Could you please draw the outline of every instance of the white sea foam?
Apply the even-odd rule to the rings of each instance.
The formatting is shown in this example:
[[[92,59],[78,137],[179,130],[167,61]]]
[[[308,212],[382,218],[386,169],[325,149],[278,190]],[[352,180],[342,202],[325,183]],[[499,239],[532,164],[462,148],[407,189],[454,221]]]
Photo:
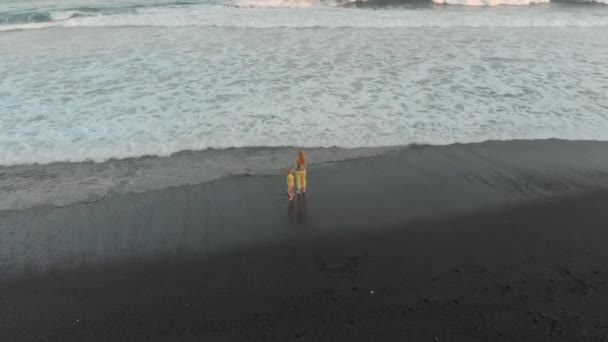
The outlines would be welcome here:
[[[253,30],[218,27],[191,27],[170,29],[144,27],[107,29],[23,31],[0,36],[0,56],[0,100],[3,109],[0,118],[0,164],[94,160],[152,155],[167,155],[179,150],[252,146],[337,146],[348,147],[402,145],[413,143],[441,144],[501,139],[562,138],[608,140],[608,70],[605,63],[608,52],[608,28],[546,29],[542,28],[360,29],[288,29]]]
[[[31,30],[48,28],[60,26],[60,22],[33,22],[31,23],[9,24],[4,25],[0,25],[0,32],[12,31],[19,30]]]
[[[276,7],[299,8],[308,8],[322,5],[319,0],[238,0],[229,3],[235,6],[242,7]]]
[[[547,3],[551,2],[548,0],[431,0],[434,2],[440,4],[458,5],[467,6],[498,6],[502,5],[519,6],[526,6],[532,4]]]

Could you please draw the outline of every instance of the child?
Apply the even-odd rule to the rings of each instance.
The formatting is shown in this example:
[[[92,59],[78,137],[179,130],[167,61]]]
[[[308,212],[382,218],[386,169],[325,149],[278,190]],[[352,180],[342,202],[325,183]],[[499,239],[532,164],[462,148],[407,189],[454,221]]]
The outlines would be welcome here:
[[[287,167],[286,172],[287,188],[287,192],[289,196],[289,201],[292,201],[294,198],[294,189],[293,191],[294,185],[294,178],[293,171]]]

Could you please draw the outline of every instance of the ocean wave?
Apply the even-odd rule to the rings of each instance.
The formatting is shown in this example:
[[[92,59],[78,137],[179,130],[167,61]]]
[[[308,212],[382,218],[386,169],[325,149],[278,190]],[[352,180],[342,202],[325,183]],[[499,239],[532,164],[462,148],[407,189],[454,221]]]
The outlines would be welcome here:
[[[537,4],[548,4],[552,0],[227,0],[226,4],[238,7],[269,8],[307,8],[327,6],[332,7],[342,6],[345,7],[368,7],[372,8],[395,7],[407,5],[413,6],[426,7],[425,4],[432,3],[444,5],[477,6],[525,6]],[[583,5],[595,3],[602,4],[608,4],[608,0],[553,0],[556,2],[560,2]]]
[[[53,20],[0,25],[0,31],[27,30],[54,27],[76,28],[81,27],[120,27],[139,26],[162,27],[225,27],[248,28],[423,28],[478,27],[591,27],[608,26],[608,15],[597,15],[593,13],[573,13],[566,11],[551,11],[541,14],[537,11],[518,13],[511,11],[502,11],[488,12],[480,11],[465,13],[457,11],[413,10],[409,11],[381,10],[370,11],[362,10],[309,8],[305,10],[286,8],[240,8],[221,6],[201,6],[195,7],[147,8],[128,13],[116,14],[102,14],[79,10],[58,11],[48,14]],[[464,0],[468,1],[505,1],[503,0]],[[435,0],[439,1],[460,1],[458,0]]]
[[[309,8],[317,6],[322,6],[322,3],[318,0],[237,0],[235,1],[227,2],[227,5],[231,5],[237,7],[271,8],[284,7],[291,8]]]
[[[197,0],[184,1],[165,3],[150,3],[140,4],[142,3],[131,4],[127,3],[120,6],[82,6],[76,7],[58,8],[51,6],[50,8],[28,9],[20,9],[9,11],[0,11],[0,27],[3,25],[10,25],[60,22],[74,18],[92,16],[106,16],[132,14],[137,14],[139,10],[144,10],[154,8],[173,8],[201,3]]]
[[[151,155],[167,155],[182,150],[255,146],[360,147],[403,145],[418,143],[435,145],[493,140],[558,138],[608,140],[608,123],[605,87],[606,28],[578,29],[486,29],[386,30],[307,29],[242,30],[223,28],[167,30],[153,29],[82,30],[4,35],[0,66],[2,110],[0,117],[0,164],[49,163],[57,161],[95,161]],[[382,17],[384,11],[321,11],[331,13],[351,12],[341,22],[373,19],[375,26],[391,21]],[[456,24],[460,21],[514,22],[471,9],[484,15],[462,17],[441,15],[435,20]],[[306,20],[299,11],[257,10],[233,12],[259,13],[286,21]],[[417,10],[419,23],[436,17]],[[93,20],[97,16],[70,20]],[[298,17],[280,15],[294,12]],[[245,19],[236,15],[234,22]]]
[[[66,11],[55,11],[50,14],[50,18],[54,21],[62,21],[74,18],[90,16],[96,14],[89,12],[85,11],[73,10],[70,10]]]
[[[46,23],[59,22],[74,18],[86,16],[118,14],[125,12],[123,11],[102,11],[101,9],[93,8],[74,8],[76,9],[53,10],[39,10],[31,11],[9,12],[0,13],[0,27],[3,25],[31,24],[36,23]]]
[[[525,6],[533,4],[547,3],[551,2],[548,0],[431,0],[435,3],[440,4],[454,5],[471,6],[498,6],[502,5],[519,6]]]
[[[56,26],[65,27],[138,26],[221,26],[274,27],[280,26],[291,27],[309,27],[315,25],[321,27],[365,27],[365,23],[350,23],[338,20],[335,24],[309,20],[310,25],[297,20],[292,23],[281,23],[280,19],[274,20],[274,25],[272,18],[266,20],[248,19],[234,12],[224,13],[238,17],[237,24],[228,17],[224,23],[209,17],[206,13],[217,13],[219,8],[229,7],[243,9],[311,9],[316,10],[325,9],[358,7],[379,9],[406,6],[417,8],[433,9],[433,5],[491,6],[508,5],[525,5],[547,3],[551,0],[211,0],[205,1],[193,0],[167,3],[130,4],[119,6],[94,7],[90,6],[58,9],[19,10],[0,12],[0,31],[23,30],[45,28]],[[408,13],[400,13],[405,18],[399,23],[390,21],[383,25],[371,25],[371,27],[418,26],[426,27],[443,26],[449,27],[451,23],[441,24],[431,19],[428,24],[414,22],[408,23]],[[577,23],[544,23],[540,17],[535,24],[530,26],[596,26],[592,19],[591,24]],[[567,3],[586,5],[593,3],[600,4],[608,4],[608,0],[562,0]],[[512,25],[500,23],[494,26],[528,26],[517,22]],[[470,26],[483,26],[487,24],[477,24],[474,20]],[[327,13],[315,13],[322,17]],[[464,22],[458,26],[469,26]]]

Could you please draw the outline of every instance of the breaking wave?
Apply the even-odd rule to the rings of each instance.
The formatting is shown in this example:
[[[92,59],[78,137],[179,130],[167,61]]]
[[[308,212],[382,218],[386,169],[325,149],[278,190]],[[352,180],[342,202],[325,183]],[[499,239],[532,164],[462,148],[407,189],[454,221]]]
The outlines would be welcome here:
[[[27,30],[54,27],[108,27],[131,26],[186,27],[202,26],[224,27],[269,28],[283,27],[292,28],[340,28],[347,27],[370,28],[420,27],[585,27],[608,26],[608,15],[597,15],[589,11],[529,11],[518,13],[511,11],[475,12],[449,11],[435,10],[433,6],[443,6],[430,3],[425,7],[414,10],[394,10],[388,6],[394,2],[351,2],[345,1],[328,3],[317,0],[236,0],[228,5],[224,3],[209,4],[194,3],[173,4],[169,6],[136,6],[101,8],[78,8],[43,12],[0,14],[0,31]],[[543,2],[547,0],[432,0],[441,3],[472,5],[526,4],[532,2]],[[382,6],[374,11],[344,8],[348,6],[364,6]]]

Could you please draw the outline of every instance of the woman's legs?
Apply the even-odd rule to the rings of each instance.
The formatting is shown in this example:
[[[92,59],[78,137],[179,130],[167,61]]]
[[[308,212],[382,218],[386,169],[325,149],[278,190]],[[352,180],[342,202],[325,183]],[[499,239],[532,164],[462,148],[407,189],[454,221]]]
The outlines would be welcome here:
[[[296,181],[297,193],[301,193],[302,183],[301,175],[302,171],[296,171],[295,174]]]
[[[296,171],[296,180],[298,194],[301,191],[306,192],[306,172],[305,170],[303,171]]]

